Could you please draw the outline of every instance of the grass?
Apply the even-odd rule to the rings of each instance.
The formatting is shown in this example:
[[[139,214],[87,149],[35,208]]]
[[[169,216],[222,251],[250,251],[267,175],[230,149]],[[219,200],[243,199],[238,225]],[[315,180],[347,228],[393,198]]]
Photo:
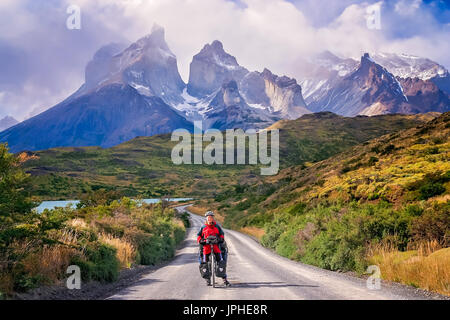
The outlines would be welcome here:
[[[399,282],[404,284],[422,288],[445,295],[450,295],[450,248],[434,249],[437,251],[423,250],[423,249],[400,252],[394,248],[387,246],[372,249],[372,256],[368,258],[370,262],[380,267],[382,279]],[[433,247],[433,242],[426,244]]]
[[[136,257],[137,251],[133,244],[129,241],[125,239],[112,236],[114,235],[102,233],[99,236],[100,241],[116,249],[116,257],[119,262],[121,269],[131,268],[132,264],[136,261]]]
[[[244,227],[239,230],[239,231],[257,239],[257,240],[261,240],[265,233],[265,230],[260,228],[254,227]]]
[[[62,283],[66,276],[66,270],[69,265],[79,265],[83,282],[94,280],[102,282],[116,281],[120,270],[139,264],[155,264],[168,259],[174,255],[176,246],[185,236],[185,224],[172,208],[162,209],[161,204],[138,205],[126,197],[119,200],[100,201],[104,204],[84,205],[79,209],[61,208],[53,210],[45,210],[41,215],[33,214],[25,216],[26,221],[0,229],[0,236],[7,244],[6,250],[0,250],[0,292],[11,298],[17,292],[24,292],[45,284],[50,285]]]

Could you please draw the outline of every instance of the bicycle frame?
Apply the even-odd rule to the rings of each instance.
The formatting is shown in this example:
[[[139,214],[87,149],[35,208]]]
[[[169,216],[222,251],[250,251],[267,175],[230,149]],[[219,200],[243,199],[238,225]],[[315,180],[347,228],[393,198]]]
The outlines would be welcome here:
[[[214,246],[215,245],[211,244],[211,255],[210,253],[211,259],[211,270],[210,268],[212,275],[212,285],[214,289],[215,287],[215,266],[216,260],[214,252]]]
[[[210,257],[209,261],[208,261],[210,273],[212,276],[212,284],[213,288],[215,288],[216,268],[216,263],[217,263],[214,251],[214,245],[218,243],[218,241],[217,237],[215,237],[213,238],[207,239],[207,244],[210,245],[211,250]]]

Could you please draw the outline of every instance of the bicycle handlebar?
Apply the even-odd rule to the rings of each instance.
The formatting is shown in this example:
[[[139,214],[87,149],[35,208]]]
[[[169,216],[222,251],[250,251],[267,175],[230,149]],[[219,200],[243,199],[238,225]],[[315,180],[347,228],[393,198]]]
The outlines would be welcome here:
[[[219,239],[216,237],[207,237],[209,238],[205,239],[205,243],[210,245],[213,244],[217,244],[219,243]]]

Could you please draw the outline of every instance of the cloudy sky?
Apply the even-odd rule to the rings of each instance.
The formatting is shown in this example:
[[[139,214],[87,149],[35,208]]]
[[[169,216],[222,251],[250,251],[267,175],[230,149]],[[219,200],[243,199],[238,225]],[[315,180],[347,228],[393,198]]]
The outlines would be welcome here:
[[[99,47],[110,42],[119,42],[128,44],[149,33],[153,24],[157,23],[165,28],[167,41],[171,49],[177,55],[179,69],[184,81],[188,79],[189,64],[192,58],[205,44],[217,39],[222,41],[226,51],[235,56],[240,64],[251,70],[261,71],[265,66],[277,74],[298,77],[298,60],[327,49],[341,56],[358,58],[364,52],[384,52],[407,53],[427,57],[450,69],[450,5],[445,0],[368,0],[364,1],[346,0],[109,0],[0,0],[0,119],[9,114],[21,121],[56,104],[79,88],[84,80],[84,68]],[[73,5],[79,6],[81,15],[81,29],[69,30],[66,25],[69,15],[66,10]],[[367,28],[367,8],[374,5],[380,6],[381,29]]]

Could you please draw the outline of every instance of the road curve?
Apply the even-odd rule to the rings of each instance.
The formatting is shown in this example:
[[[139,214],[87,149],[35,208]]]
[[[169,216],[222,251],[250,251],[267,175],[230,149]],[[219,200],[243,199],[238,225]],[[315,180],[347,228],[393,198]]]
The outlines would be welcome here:
[[[232,230],[224,229],[229,251],[227,271],[232,287],[224,287],[218,278],[219,288],[208,287],[199,274],[197,255],[198,251],[198,246],[196,242],[196,234],[205,218],[190,214],[192,228],[187,229],[187,237],[182,248],[178,250],[172,262],[144,276],[131,286],[124,289],[117,294],[108,298],[114,300],[183,299],[188,300],[259,300],[274,299],[278,300],[335,299],[424,299],[424,296],[417,296],[404,290],[394,289],[383,284],[379,290],[371,290],[367,288],[365,280],[325,270],[300,263],[284,258],[263,247],[251,237]],[[177,207],[177,211],[186,211],[186,206]]]

